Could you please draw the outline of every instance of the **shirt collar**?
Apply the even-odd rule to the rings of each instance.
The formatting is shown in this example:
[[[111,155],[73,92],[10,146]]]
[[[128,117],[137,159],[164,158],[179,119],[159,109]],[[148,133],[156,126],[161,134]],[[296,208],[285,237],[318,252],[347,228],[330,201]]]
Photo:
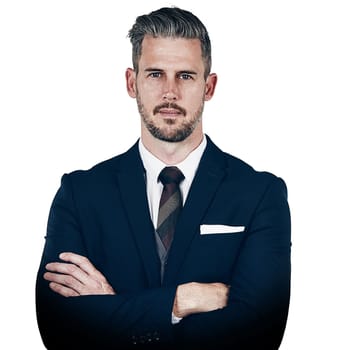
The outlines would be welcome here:
[[[199,146],[195,149],[181,162],[173,165],[177,167],[181,170],[185,177],[185,179],[192,180],[198,167],[201,158],[203,154],[207,144],[207,140],[205,134]],[[168,165],[166,164],[156,157],[149,151],[146,148],[143,144],[141,138],[138,143],[140,155],[145,169],[147,174],[148,179],[153,179],[157,182],[158,176],[162,169]]]

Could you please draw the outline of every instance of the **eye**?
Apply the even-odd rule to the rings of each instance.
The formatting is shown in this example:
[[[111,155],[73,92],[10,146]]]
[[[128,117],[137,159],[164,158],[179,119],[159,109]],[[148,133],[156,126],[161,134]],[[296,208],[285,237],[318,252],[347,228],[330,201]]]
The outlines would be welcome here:
[[[157,71],[153,72],[150,72],[148,76],[148,77],[153,78],[160,78],[162,75],[162,73]]]
[[[193,79],[192,75],[191,75],[187,73],[182,73],[178,75],[179,79],[185,80],[189,80]]]

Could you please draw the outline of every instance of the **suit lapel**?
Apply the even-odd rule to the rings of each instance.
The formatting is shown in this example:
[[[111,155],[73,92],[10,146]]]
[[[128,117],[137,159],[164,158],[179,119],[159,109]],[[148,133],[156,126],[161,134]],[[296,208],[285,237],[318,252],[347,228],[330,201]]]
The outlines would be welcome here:
[[[225,163],[224,153],[215,146],[207,136],[208,143],[200,163],[185,204],[178,222],[171,249],[170,249],[166,268],[163,281],[163,285],[170,285],[174,283],[178,272],[185,258],[187,252],[196,233],[204,215],[225,175]]]
[[[138,143],[136,143],[128,152],[124,154],[120,160],[118,172],[118,182],[122,200],[132,232],[135,238],[136,244],[143,262],[150,287],[160,286],[160,263],[156,249],[156,245],[154,235],[154,229],[149,212],[144,174],[144,170],[138,149]]]

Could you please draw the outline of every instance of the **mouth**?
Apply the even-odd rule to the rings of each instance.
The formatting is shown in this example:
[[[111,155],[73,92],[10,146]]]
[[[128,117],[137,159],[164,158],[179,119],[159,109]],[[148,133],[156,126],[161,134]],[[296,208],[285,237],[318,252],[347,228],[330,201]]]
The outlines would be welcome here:
[[[158,113],[163,117],[169,118],[173,118],[178,117],[183,115],[184,114],[180,111],[176,109],[168,108],[161,108]]]
[[[182,116],[186,116],[186,110],[183,108],[177,105],[173,104],[165,104],[155,107],[154,111],[154,115],[158,114],[163,117],[166,118],[176,118]]]

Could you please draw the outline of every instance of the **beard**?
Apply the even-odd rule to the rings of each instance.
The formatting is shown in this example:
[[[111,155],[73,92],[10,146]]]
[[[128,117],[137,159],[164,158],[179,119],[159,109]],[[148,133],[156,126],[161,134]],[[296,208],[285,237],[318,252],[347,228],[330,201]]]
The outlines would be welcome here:
[[[164,118],[163,120],[164,126],[157,126],[154,120],[151,115],[147,114],[141,101],[139,94],[137,94],[136,99],[139,112],[144,124],[153,137],[163,141],[170,142],[180,142],[184,140],[192,134],[198,124],[201,120],[204,107],[204,97],[198,109],[190,119],[186,120],[182,117],[170,118]],[[185,109],[179,106],[175,103],[165,103],[156,106],[153,111],[153,116],[157,114],[163,108],[169,108],[177,110],[183,117],[186,117],[187,113]]]

